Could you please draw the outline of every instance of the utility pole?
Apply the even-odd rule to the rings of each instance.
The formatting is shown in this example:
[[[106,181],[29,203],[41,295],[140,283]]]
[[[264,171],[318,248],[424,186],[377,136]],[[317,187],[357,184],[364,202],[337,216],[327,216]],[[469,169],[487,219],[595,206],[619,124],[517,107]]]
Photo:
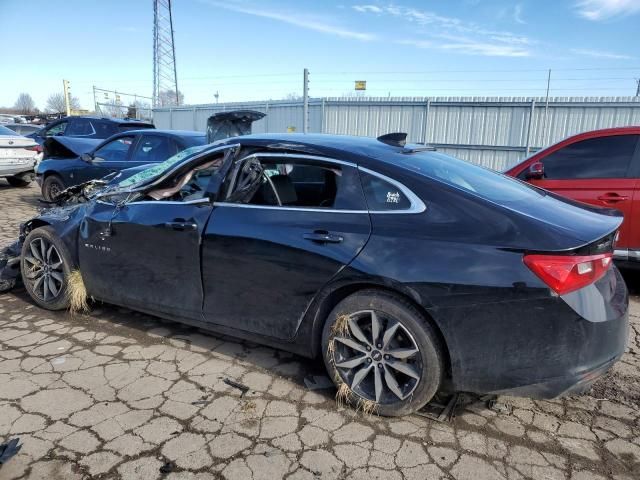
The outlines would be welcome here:
[[[543,141],[542,147],[546,146],[547,142],[547,137],[548,117],[549,97],[550,91],[551,69],[549,69],[548,74],[546,92],[545,109],[544,113],[543,136],[542,143]]]
[[[216,103],[217,105],[219,101],[219,91],[216,91],[214,95],[214,96]]]
[[[66,116],[70,116],[71,114],[70,98],[69,89],[69,83],[68,81],[63,79],[63,86],[64,96],[66,111]]]
[[[97,115],[98,112],[98,108],[99,108],[96,96],[96,88],[94,84],[93,87],[93,92],[94,106],[94,110]]]
[[[640,96],[640,78],[638,78],[637,80],[636,78],[637,86],[636,92],[635,96]]]
[[[304,68],[303,75],[303,133],[308,133],[309,119],[309,72],[307,68]]]

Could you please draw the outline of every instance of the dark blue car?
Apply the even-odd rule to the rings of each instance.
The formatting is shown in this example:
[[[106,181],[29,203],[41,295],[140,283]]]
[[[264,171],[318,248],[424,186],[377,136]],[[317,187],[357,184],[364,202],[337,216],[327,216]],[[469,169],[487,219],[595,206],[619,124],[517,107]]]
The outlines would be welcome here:
[[[61,137],[50,137],[45,142],[45,158],[36,169],[37,180],[42,190],[44,200],[51,201],[64,189],[94,179],[99,179],[111,173],[134,167],[161,162],[187,148],[206,144],[206,136],[204,132],[145,129],[129,131],[115,135],[103,141],[88,139]]]
[[[66,137],[90,139],[106,139],[118,133],[122,133],[126,131],[145,129],[153,129],[154,125],[149,122],[141,120],[90,116],[68,116],[52,122],[34,132],[22,133],[21,134],[31,138],[42,146],[48,137],[58,137],[62,136]]]

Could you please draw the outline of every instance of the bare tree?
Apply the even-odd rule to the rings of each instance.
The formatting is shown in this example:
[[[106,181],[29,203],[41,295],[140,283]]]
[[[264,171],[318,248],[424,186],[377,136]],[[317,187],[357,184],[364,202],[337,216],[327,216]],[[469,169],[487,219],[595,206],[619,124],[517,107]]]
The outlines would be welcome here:
[[[302,96],[294,92],[286,94],[284,98],[285,100],[298,101],[302,100],[303,98]]]
[[[14,107],[19,113],[27,115],[35,111],[35,103],[32,97],[27,93],[20,93],[15,103]]]
[[[54,113],[65,113],[66,111],[65,98],[63,93],[59,92],[50,95],[47,100],[46,105],[46,111]],[[71,96],[70,99],[70,108],[73,110],[77,110],[81,108],[80,103],[78,98]]]
[[[174,90],[164,90],[160,92],[158,98],[159,105],[158,106],[162,107],[167,106],[184,105],[184,97],[183,93],[178,90],[178,101],[176,104],[176,94]]]

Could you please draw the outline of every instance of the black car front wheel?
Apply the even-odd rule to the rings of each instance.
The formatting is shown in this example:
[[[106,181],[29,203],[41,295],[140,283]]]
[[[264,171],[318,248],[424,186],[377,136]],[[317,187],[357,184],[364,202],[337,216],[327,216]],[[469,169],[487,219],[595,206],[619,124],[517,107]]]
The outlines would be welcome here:
[[[42,185],[42,192],[43,198],[47,201],[52,201],[66,188],[63,181],[59,176],[55,175],[50,175],[45,178]]]
[[[443,355],[439,340],[431,325],[413,305],[401,297],[382,291],[368,290],[351,295],[339,303],[330,314],[325,324],[322,337],[322,346],[325,364],[338,390],[338,396],[357,407],[386,416],[400,416],[414,412],[430,401],[440,387],[443,374]]]
[[[67,293],[67,281],[70,273],[71,263],[71,258],[65,245],[50,227],[41,227],[30,232],[25,239],[22,249],[21,258],[21,272],[24,285],[31,298],[40,306],[49,310],[60,310],[68,308],[69,304]]]

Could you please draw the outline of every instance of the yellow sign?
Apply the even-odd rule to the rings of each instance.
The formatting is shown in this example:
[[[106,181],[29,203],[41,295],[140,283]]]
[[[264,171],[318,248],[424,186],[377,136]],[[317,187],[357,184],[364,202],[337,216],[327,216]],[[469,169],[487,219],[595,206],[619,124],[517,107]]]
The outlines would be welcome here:
[[[366,81],[355,81],[355,90],[366,90]]]
[[[296,127],[294,126],[288,126],[287,128],[287,132],[290,133],[296,132]]]

